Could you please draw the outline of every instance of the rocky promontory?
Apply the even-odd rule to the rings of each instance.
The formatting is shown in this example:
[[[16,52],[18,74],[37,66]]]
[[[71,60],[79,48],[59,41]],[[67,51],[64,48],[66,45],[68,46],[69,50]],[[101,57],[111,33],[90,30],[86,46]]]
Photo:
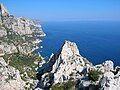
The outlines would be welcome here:
[[[48,62],[45,62],[41,55],[33,53],[34,50],[39,48],[41,48],[36,45],[41,42],[43,41],[38,38],[45,36],[45,34],[42,30],[41,25],[36,24],[35,22],[29,19],[21,17],[16,17],[10,14],[10,12],[2,5],[4,4],[0,4],[0,90],[120,90],[120,67],[118,66],[115,67],[113,62],[111,61],[113,60],[107,60],[102,63],[103,64],[94,65],[88,60],[81,55],[75,42],[65,41],[62,46],[58,51],[56,54],[52,54],[49,59]]]
[[[43,60],[41,56],[32,52],[40,47],[36,47],[38,46],[36,45],[42,41],[38,38],[45,36],[45,34],[42,30],[42,29],[41,25],[37,24],[33,21],[29,19],[21,17],[16,17],[11,14],[10,13],[5,7],[3,4],[0,4],[0,90],[32,90],[34,85],[34,81],[36,80],[37,66],[37,65],[39,62],[43,62]]]
[[[110,60],[108,60],[102,63],[103,64],[94,65],[85,58],[81,56],[77,47],[76,43],[68,41],[65,41],[63,45],[59,51],[55,54],[52,54],[49,60],[46,64],[41,67],[39,67],[40,69],[38,75],[39,82],[38,82],[35,90],[43,89],[44,90],[50,90],[48,89],[55,90],[119,90],[120,88],[120,67],[114,67],[114,65],[112,61]],[[45,66],[44,68],[42,67]]]

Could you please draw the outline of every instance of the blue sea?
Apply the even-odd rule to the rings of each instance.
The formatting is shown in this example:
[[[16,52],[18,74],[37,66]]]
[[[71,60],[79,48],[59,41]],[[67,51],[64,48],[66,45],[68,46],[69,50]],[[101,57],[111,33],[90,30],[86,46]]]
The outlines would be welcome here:
[[[38,51],[42,54],[42,56],[46,57],[47,55],[48,57],[52,54],[50,53],[55,53],[60,49],[64,42],[64,40],[68,40],[76,43],[80,51],[80,54],[94,64],[98,64],[103,62],[106,60],[111,60],[113,61],[115,65],[119,65],[120,67],[120,22],[114,21],[67,21],[63,22],[46,22],[42,23],[42,27],[44,32],[45,32],[47,36],[43,38],[43,42],[37,45],[39,46],[43,46],[43,49],[39,49]]]

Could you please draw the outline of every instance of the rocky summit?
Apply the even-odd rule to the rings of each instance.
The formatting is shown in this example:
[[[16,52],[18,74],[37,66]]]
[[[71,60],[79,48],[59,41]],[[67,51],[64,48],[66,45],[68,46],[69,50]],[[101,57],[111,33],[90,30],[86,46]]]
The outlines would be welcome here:
[[[35,90],[43,89],[47,90],[51,89],[52,90],[119,90],[120,84],[120,67],[114,67],[114,63],[110,60],[108,60],[102,63],[103,64],[95,65],[95,66],[85,58],[81,56],[77,47],[76,43],[68,41],[65,41],[63,45],[59,51],[56,54],[52,54],[48,62],[44,65],[39,67],[39,72],[37,76],[39,80],[36,85],[36,89]]]
[[[81,77],[81,76],[82,75],[78,74],[82,72],[84,67],[87,65],[88,65],[88,66],[92,64],[89,62],[79,54],[79,51],[77,47],[76,43],[71,42],[67,41],[65,41],[62,47],[59,52],[55,55],[51,56],[51,57],[48,63],[49,68],[53,68],[51,69],[51,73],[53,73],[54,81],[52,82],[57,83],[61,83],[65,80],[68,80],[72,78],[75,80]],[[52,63],[53,62],[55,63]]]

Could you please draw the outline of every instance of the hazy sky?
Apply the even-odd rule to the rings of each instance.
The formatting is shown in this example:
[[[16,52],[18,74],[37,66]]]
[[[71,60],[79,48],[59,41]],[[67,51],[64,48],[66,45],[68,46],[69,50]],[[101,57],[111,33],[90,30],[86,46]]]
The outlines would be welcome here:
[[[7,8],[10,12],[12,14],[16,16],[22,16],[35,19],[40,19],[42,21],[68,21],[91,20],[120,20],[120,0],[0,0]]]

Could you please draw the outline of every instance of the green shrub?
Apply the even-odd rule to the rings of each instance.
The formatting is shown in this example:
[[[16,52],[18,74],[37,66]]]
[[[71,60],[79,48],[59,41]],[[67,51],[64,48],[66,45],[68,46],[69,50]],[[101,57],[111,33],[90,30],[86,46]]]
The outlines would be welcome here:
[[[56,84],[54,85],[53,85],[51,89],[54,90],[64,90],[64,86],[61,84]]]
[[[75,84],[75,82],[70,80],[64,84],[64,90],[72,90],[70,89],[74,88]]]
[[[30,78],[36,79],[36,73],[35,68],[38,66],[35,64],[34,63],[35,58],[33,57],[21,54],[17,53],[19,54],[12,54],[10,58],[9,57],[10,60],[9,65],[13,66],[14,67],[20,71],[20,73],[28,72],[27,73]],[[25,67],[29,67],[32,69],[28,70],[30,69],[27,70],[24,70]]]
[[[93,81],[98,81],[100,73],[101,72],[99,72],[95,70],[91,70],[88,74],[89,79]]]
[[[66,82],[61,84],[56,84],[52,86],[52,90],[75,90],[75,82],[70,80]]]

